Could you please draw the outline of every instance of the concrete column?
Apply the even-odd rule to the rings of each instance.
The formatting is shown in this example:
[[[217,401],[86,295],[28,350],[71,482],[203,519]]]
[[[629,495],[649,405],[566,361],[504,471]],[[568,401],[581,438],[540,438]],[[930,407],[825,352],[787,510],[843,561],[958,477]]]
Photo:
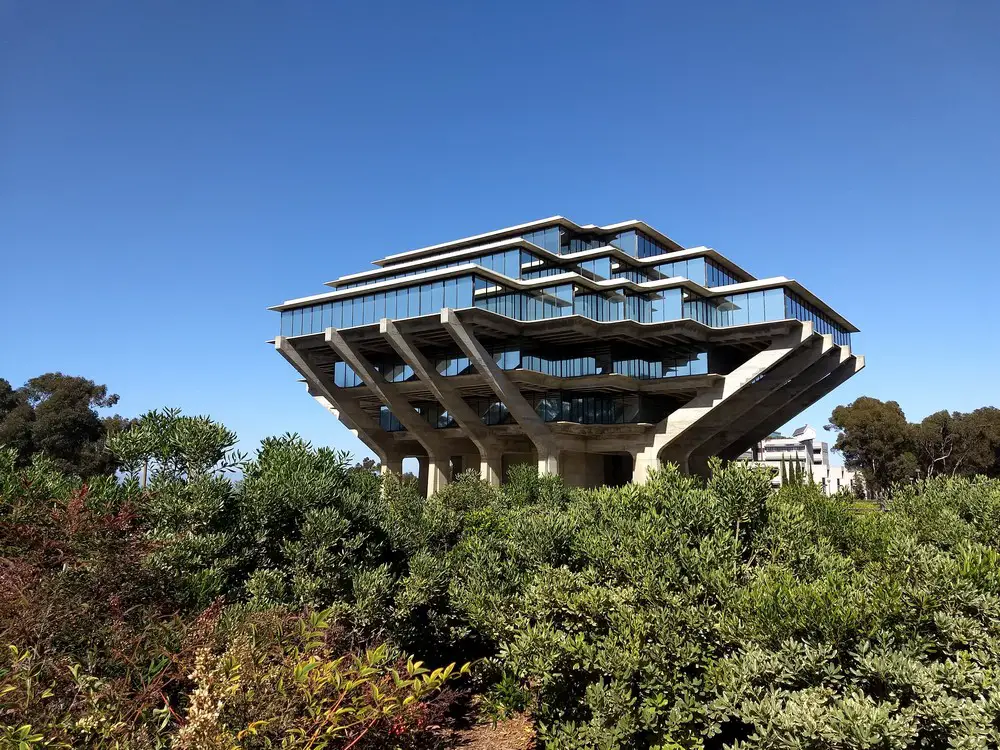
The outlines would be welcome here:
[[[492,437],[477,413],[465,402],[458,390],[451,385],[444,376],[440,375],[411,339],[405,334],[397,323],[383,318],[380,322],[380,332],[383,337],[425,385],[439,403],[444,408],[473,443],[479,452],[482,479],[493,484],[499,484],[502,475],[499,469],[502,452],[499,442]],[[475,464],[466,462],[465,469],[470,468]]]
[[[538,456],[538,474],[558,473],[559,447],[549,428],[524,397],[519,389],[500,368],[471,331],[459,319],[454,310],[444,308],[440,316],[442,325],[463,352],[469,359],[497,397],[506,407],[508,412],[535,446]]]
[[[482,480],[493,486],[498,486],[502,483],[503,473],[502,463],[503,453],[499,446],[495,446],[487,449],[486,453],[482,456],[480,464],[480,475]]]
[[[773,382],[783,382],[784,370],[796,368],[797,363],[786,362],[794,353],[801,352],[803,345],[814,335],[812,322],[805,322],[796,330],[773,341],[770,346],[757,354],[725,376],[721,384],[705,389],[654,427],[650,438],[636,458],[636,466],[658,460],[674,462],[684,471],[688,471],[688,459],[694,449],[704,442],[733,416],[730,405],[739,413],[749,408],[767,393],[760,390],[766,386],[773,388]]]
[[[296,349],[286,337],[278,336],[275,340],[275,348],[281,355],[306,381],[309,392],[320,403],[331,412],[371,450],[383,461],[393,452],[394,447],[393,442],[376,421],[361,408],[353,394],[348,393],[348,389],[337,386],[323,369],[313,366],[312,361]]]
[[[553,474],[558,475],[560,472],[560,458],[561,452],[556,449],[549,448],[543,453],[540,449],[537,463],[539,475]]]
[[[848,347],[842,347],[844,359],[827,375],[814,380],[803,389],[798,390],[798,394],[787,400],[784,405],[776,409],[765,419],[746,433],[743,439],[733,443],[719,454],[725,458],[734,458],[744,451],[746,442],[757,442],[763,439],[789,421],[865,367],[865,357],[852,355]]]
[[[429,460],[427,456],[417,457],[418,467],[417,478],[419,491],[426,497],[430,497],[428,476]]]
[[[699,448],[699,451],[707,451],[711,455],[718,455],[725,459],[733,459],[749,448],[759,452],[760,441],[771,432],[761,434],[757,427],[790,401],[835,370],[851,356],[849,347],[835,346],[816,361],[793,378],[781,388],[772,392],[732,422],[709,441]]]
[[[435,430],[412,406],[394,384],[387,382],[369,361],[334,328],[328,328],[325,333],[325,341],[337,355],[351,367],[374,395],[386,406],[413,437],[420,443],[433,463],[449,462],[451,453],[446,442]],[[450,478],[450,471],[436,469],[427,490],[432,494]]]
[[[633,455],[633,475],[632,482],[636,484],[645,484],[648,480],[648,472],[660,469],[662,465],[658,457],[636,452]]]
[[[380,474],[392,473],[401,476],[403,472],[403,456],[392,456],[383,459],[380,465]]]
[[[428,497],[440,491],[448,482],[450,475],[450,458],[443,459],[424,456],[418,456],[418,486],[423,494]]]

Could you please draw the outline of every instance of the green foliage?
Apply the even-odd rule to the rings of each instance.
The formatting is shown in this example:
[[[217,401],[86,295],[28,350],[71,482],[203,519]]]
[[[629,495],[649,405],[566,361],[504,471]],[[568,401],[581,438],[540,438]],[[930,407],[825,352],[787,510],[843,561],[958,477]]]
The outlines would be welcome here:
[[[53,460],[60,471],[86,477],[111,473],[115,467],[112,457],[104,448],[105,439],[125,428],[128,422],[118,417],[101,418],[96,409],[114,406],[120,397],[109,393],[107,387],[84,378],[55,373],[48,373],[31,379],[21,388],[13,389],[9,382],[0,377],[0,445],[14,450],[18,464],[22,466],[31,462],[33,456],[42,454]]]
[[[803,749],[988,748],[1000,745],[1000,542],[1000,481],[939,476],[897,487],[883,498],[886,511],[860,510],[852,495],[827,497],[795,468],[786,468],[788,483],[772,493],[768,474],[741,463],[712,462],[707,482],[667,466],[642,485],[579,491],[522,466],[498,489],[467,473],[427,500],[410,481],[376,473],[292,435],[269,439],[249,458],[232,453],[235,436],[210,420],[168,411],[149,413],[108,443],[128,475],[80,481],[43,454],[25,465],[16,449],[0,449],[0,642],[13,647],[0,654],[0,744],[33,747],[183,748],[240,747],[430,747],[448,694],[440,691],[471,661],[484,717],[497,720],[528,711],[545,747]]]
[[[432,670],[382,644],[358,654],[340,655],[340,644],[330,636],[330,611],[312,612],[291,621],[259,616],[231,634],[227,647],[218,655],[206,647],[198,652],[191,678],[195,683],[183,724],[173,746],[179,750],[213,750],[272,748],[384,747],[391,739],[409,731],[425,732],[429,700],[451,679],[469,671],[468,663],[457,669],[455,664]]]
[[[930,415],[918,424],[909,424],[897,402],[884,402],[868,397],[861,397],[849,405],[836,407],[827,428],[839,433],[834,449],[843,451],[846,465],[861,472],[865,490],[875,499],[886,501],[892,484],[919,478],[930,478],[938,475],[971,477],[977,475],[1000,477],[1000,408],[986,407],[967,413],[941,411]]]

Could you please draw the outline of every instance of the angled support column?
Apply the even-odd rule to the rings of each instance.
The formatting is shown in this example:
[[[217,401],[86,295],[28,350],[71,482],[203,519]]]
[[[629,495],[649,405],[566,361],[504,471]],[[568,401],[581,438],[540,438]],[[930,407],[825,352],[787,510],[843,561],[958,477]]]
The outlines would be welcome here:
[[[763,375],[757,378],[730,401],[723,413],[713,419],[706,420],[706,429],[700,430],[700,435],[705,435],[706,440],[691,451],[690,458],[700,467],[705,467],[709,457],[715,455],[732,440],[725,441],[722,436],[733,430],[736,425],[745,425],[748,416],[756,411],[763,401],[777,393],[785,392],[791,382],[824,358],[834,347],[833,336],[828,334],[814,336],[781,362]],[[749,424],[756,424],[759,419]]]
[[[494,485],[500,485],[502,448],[499,442],[493,438],[479,416],[465,401],[457,389],[438,373],[431,363],[393,321],[383,318],[380,322],[380,333],[423,383],[474,444],[480,454],[480,473],[482,479]]]
[[[749,446],[760,441],[828,394],[865,367],[865,357],[852,355],[847,347],[841,347],[846,350],[848,356],[829,374],[814,381],[802,390],[749,432],[738,442],[730,446],[720,454],[724,458],[735,458]]]
[[[360,406],[355,398],[333,382],[329,375],[317,368],[284,337],[278,336],[275,340],[275,348],[288,363],[294,367],[305,380],[310,394],[328,409],[371,450],[377,455],[383,465],[401,463],[402,457],[394,443],[381,428]]]
[[[682,407],[673,412],[654,427],[647,445],[635,455],[633,481],[644,482],[649,469],[659,467],[661,459],[676,462],[683,471],[688,471],[688,458],[692,450],[706,438],[698,438],[698,429],[715,422],[715,416],[724,417],[723,411],[731,402],[738,404],[737,395],[793,354],[813,336],[812,322],[806,322],[792,332],[773,341],[771,345],[725,376],[721,384],[705,390]]]
[[[538,474],[557,474],[559,470],[559,449],[555,438],[545,423],[485,349],[472,332],[465,327],[453,310],[446,308],[441,311],[441,323],[463,352],[467,356],[495,394],[534,445],[538,455]]]
[[[725,458],[734,458],[733,451],[738,455],[758,441],[748,441],[757,426],[768,419],[791,400],[828,375],[849,359],[851,355],[850,348],[845,346],[833,346],[814,363],[805,369],[782,388],[770,394],[720,432],[709,442],[699,448],[699,453],[711,451],[715,455]]]
[[[446,484],[450,477],[450,453],[445,440],[434,432],[434,428],[419,414],[393,384],[386,382],[370,362],[344,339],[335,328],[327,328],[325,335],[326,343],[350,366],[369,389],[392,413],[406,429],[426,450],[429,462],[427,494],[433,494]]]

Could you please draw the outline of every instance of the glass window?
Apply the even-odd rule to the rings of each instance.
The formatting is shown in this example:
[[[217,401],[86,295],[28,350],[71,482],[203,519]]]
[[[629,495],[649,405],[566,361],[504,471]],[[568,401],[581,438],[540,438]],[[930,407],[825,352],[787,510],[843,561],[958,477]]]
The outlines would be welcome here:
[[[745,325],[749,323],[748,308],[748,295],[744,293],[742,294],[732,295],[726,298],[731,301],[732,306],[730,318],[730,325]]]
[[[397,290],[387,290],[385,294],[385,314],[387,318],[394,319],[397,317],[396,301],[397,299]]]
[[[758,323],[766,320],[765,313],[764,292],[752,292],[747,295],[748,299],[749,313],[749,323]]]
[[[431,286],[431,312],[435,312],[439,311],[445,306],[444,285],[444,281],[436,281]]]
[[[420,292],[419,287],[412,287],[405,290],[407,299],[407,317],[417,317],[420,313]]]
[[[765,320],[770,321],[774,321],[781,320],[786,318],[785,303],[785,294],[783,289],[769,289],[764,291],[764,304]]]

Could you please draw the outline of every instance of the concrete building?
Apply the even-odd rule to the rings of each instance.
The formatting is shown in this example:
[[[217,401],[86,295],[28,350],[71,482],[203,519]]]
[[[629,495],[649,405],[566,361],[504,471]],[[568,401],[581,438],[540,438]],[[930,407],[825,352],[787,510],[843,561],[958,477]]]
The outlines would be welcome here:
[[[329,291],[276,305],[282,319],[274,347],[301,375],[311,395],[355,433],[388,470],[399,471],[405,457],[416,457],[427,493],[435,491],[458,471],[477,467],[484,479],[498,484],[512,464],[530,462],[579,486],[645,481],[648,470],[670,460],[688,471],[702,471],[710,455],[735,458],[864,367],[864,360],[850,351],[852,324],[800,284],[784,277],[757,279],[710,247],[684,248],[640,220],[604,226],[580,225],[559,216],[393,255],[374,261],[376,268],[328,282]]]
[[[798,464],[829,496],[843,489],[851,489],[856,474],[844,467],[832,465],[830,461],[830,448],[827,442],[816,440],[817,434],[813,427],[806,425],[795,430],[790,437],[777,434],[772,434],[751,447],[741,455],[740,459],[754,462],[758,465],[773,469],[774,473],[772,484],[776,487],[781,485],[781,468],[783,461],[788,468],[793,464]]]

